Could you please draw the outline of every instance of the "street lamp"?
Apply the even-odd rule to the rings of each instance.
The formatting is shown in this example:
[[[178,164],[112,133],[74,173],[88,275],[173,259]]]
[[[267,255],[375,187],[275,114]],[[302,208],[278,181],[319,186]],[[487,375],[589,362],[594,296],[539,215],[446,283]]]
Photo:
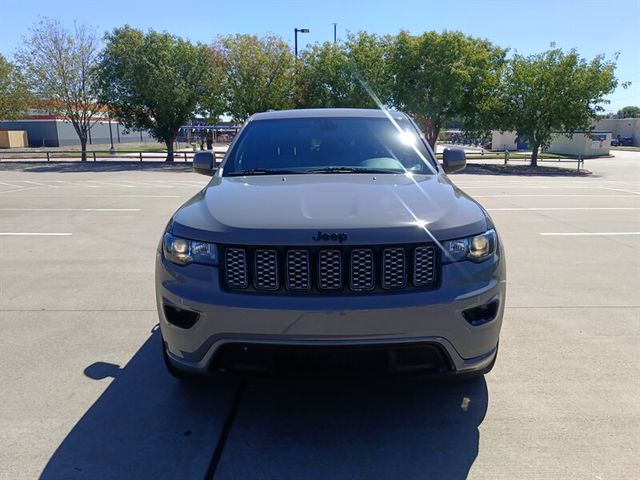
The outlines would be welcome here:
[[[297,37],[298,33],[309,33],[309,29],[305,28],[300,29],[296,28],[294,28],[294,32],[295,46],[294,50],[296,59],[298,56],[298,42]]]
[[[110,141],[111,145],[109,151],[112,155],[116,153],[116,150],[114,146],[111,119],[109,114],[107,111],[107,117],[109,125],[109,129]]]

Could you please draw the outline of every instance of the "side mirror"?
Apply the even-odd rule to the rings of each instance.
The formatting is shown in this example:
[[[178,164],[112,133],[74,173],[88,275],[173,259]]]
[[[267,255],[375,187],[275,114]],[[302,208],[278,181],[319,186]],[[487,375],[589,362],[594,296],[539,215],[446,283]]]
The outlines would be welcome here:
[[[194,154],[193,163],[193,168],[195,172],[206,175],[211,176],[213,175],[216,169],[215,164],[215,154],[211,151],[201,151]]]
[[[453,173],[464,169],[466,165],[466,158],[464,149],[458,148],[445,148],[443,154],[443,167],[446,173]]]

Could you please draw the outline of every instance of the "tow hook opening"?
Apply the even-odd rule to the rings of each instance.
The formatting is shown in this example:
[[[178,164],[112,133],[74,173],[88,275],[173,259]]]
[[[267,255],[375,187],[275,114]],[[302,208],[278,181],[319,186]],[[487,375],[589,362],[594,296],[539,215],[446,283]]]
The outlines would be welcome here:
[[[181,328],[187,329],[192,327],[200,317],[199,313],[184,309],[175,306],[164,304],[163,307],[165,317],[169,323]]]
[[[495,319],[498,312],[499,300],[496,299],[488,303],[475,307],[467,309],[462,312],[463,316],[468,323],[474,326],[478,326],[489,322]]]

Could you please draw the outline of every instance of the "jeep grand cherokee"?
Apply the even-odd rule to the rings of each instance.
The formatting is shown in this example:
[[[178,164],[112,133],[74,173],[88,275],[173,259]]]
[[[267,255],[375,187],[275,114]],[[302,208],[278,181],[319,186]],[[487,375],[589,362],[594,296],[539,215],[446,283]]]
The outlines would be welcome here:
[[[181,378],[212,372],[298,372],[465,374],[480,375],[489,371],[495,362],[505,300],[505,253],[490,217],[478,203],[454,185],[446,174],[465,167],[464,150],[445,149],[441,166],[414,121],[401,112],[353,109],[317,109],[258,113],[245,123],[217,169],[211,151],[195,154],[194,170],[213,176],[208,185],[178,209],[169,222],[157,251],[156,289],[164,358],[170,373]]]

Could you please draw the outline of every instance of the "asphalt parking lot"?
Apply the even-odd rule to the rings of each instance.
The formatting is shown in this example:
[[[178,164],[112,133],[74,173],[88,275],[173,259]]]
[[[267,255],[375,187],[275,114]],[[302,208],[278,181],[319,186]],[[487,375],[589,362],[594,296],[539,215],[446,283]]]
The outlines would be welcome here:
[[[595,173],[588,177],[554,176],[532,177],[458,174],[453,180],[490,210],[508,253],[508,296],[497,366],[484,380],[468,382],[428,382],[421,380],[220,380],[198,387],[181,385],[166,374],[161,359],[154,299],[154,254],[160,235],[173,210],[206,184],[208,179],[182,168],[133,170],[115,165],[46,165],[0,166],[0,399],[0,477],[8,479],[197,478],[349,479],[444,478],[505,479],[640,479],[640,153],[618,152],[615,158],[587,160],[586,167]]]

